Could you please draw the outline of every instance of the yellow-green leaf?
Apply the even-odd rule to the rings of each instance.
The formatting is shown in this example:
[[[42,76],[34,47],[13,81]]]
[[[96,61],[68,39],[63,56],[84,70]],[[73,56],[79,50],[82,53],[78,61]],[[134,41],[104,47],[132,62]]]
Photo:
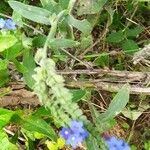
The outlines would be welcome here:
[[[4,50],[9,48],[14,45],[17,41],[17,38],[13,35],[0,35],[0,52],[4,51]]]

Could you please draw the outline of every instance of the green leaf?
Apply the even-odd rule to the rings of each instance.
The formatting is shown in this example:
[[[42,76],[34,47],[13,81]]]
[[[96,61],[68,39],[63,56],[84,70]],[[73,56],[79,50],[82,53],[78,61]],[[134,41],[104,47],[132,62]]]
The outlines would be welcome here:
[[[13,35],[0,35],[0,52],[1,52],[9,48],[14,45],[17,41],[16,37]]]
[[[128,102],[129,101],[129,97],[130,89],[128,84],[127,84],[123,86],[118,92],[113,99],[108,108],[104,113],[100,115],[98,119],[103,122],[105,121],[113,118],[121,112],[124,108]]]
[[[98,150],[99,148],[99,146],[96,139],[94,137],[93,139],[93,135],[92,137],[91,134],[86,142],[86,146],[88,150]]]
[[[18,42],[11,47],[2,52],[2,55],[8,60],[14,59],[14,58],[18,56],[23,48],[22,43],[20,42]]]
[[[104,141],[104,139],[99,136],[100,135],[96,133],[95,135],[90,135],[86,141],[87,150],[108,150],[108,149],[105,144]]]
[[[19,148],[15,145],[11,143],[8,139],[8,137],[6,133],[2,130],[0,130],[0,146],[1,150],[19,150]]]
[[[15,113],[16,112],[11,111],[6,109],[0,108],[0,128],[1,130],[3,126],[4,127],[7,123],[8,124],[10,120]]]
[[[40,35],[35,37],[34,37],[32,41],[33,47],[38,47],[36,48],[43,47],[44,47],[44,44],[46,40],[46,36]]]
[[[84,34],[81,34],[81,38],[79,39],[81,39],[80,46],[81,49],[86,49],[87,48],[93,44],[93,40],[92,35],[85,36]]]
[[[74,89],[70,90],[73,96],[72,100],[73,102],[77,102],[81,100],[86,94],[86,90],[78,89]]]
[[[105,132],[106,131],[107,131],[113,127],[116,123],[117,122],[113,119],[110,119],[106,121],[101,122],[101,120],[99,120],[99,118],[101,115],[96,109],[93,105],[89,105],[89,106],[93,120],[94,123],[96,127],[100,134]]]
[[[12,17],[15,22],[18,26],[23,27],[23,24],[22,17],[17,11],[13,11],[13,13]]]
[[[109,54],[107,53],[103,53],[101,54],[94,60],[94,64],[96,64],[96,66],[101,66],[102,67],[109,66]]]
[[[56,141],[57,137],[56,133],[55,132],[52,127],[43,120],[38,118],[39,117],[35,117],[31,116],[30,118],[26,119],[25,118],[22,122],[22,127],[27,130],[30,131],[35,131],[45,135],[51,139],[51,140]]]
[[[95,14],[100,12],[101,10],[102,12],[103,7],[106,3],[108,0],[91,0],[93,1],[89,0],[83,0],[79,1],[78,15],[91,14]]]
[[[107,40],[107,42],[112,43],[119,43],[124,40],[125,37],[124,36],[123,32],[121,30],[117,32],[114,32],[108,35]]]
[[[64,20],[60,22],[58,26],[59,27],[59,31],[62,36],[63,37],[69,39],[74,39],[73,31],[73,27],[68,24],[66,20]]]
[[[6,70],[0,70],[0,87],[7,83],[9,80],[9,74],[8,69],[4,69]]]
[[[126,110],[122,111],[122,113],[125,117],[130,119],[131,120],[136,120],[140,117],[138,116],[142,116],[140,115],[144,112],[143,111],[139,111],[131,110],[133,111],[125,109]]]
[[[67,9],[68,7],[68,3],[69,5],[70,0],[59,0],[59,3],[62,9]]]
[[[92,30],[92,26],[91,25],[86,19],[82,20],[78,20],[76,19],[72,16],[68,16],[67,19],[69,25],[71,25],[76,28],[82,32],[87,35],[88,33],[89,35]]]
[[[79,42],[69,39],[65,39],[64,38],[60,39],[51,39],[49,43],[50,47],[53,49],[66,48],[70,48],[75,47],[79,45]]]
[[[51,114],[50,116],[51,112],[49,109],[47,109],[43,106],[39,108],[31,115],[38,117],[51,117]]]
[[[27,68],[21,63],[17,60],[15,59],[12,60],[15,65],[16,69],[21,73],[23,73],[23,74],[27,72]]]
[[[140,33],[144,31],[143,27],[139,26],[136,27],[132,29],[126,29],[125,33],[126,37],[137,37]]]
[[[49,11],[53,14],[53,13],[57,13],[56,14],[60,12],[61,10],[58,3],[57,3],[53,0],[40,0],[43,7]]]
[[[8,63],[9,63],[8,60],[5,59],[3,60],[0,59],[0,70],[4,70],[7,69]]]
[[[33,73],[34,75],[34,70],[36,66],[33,55],[33,53],[30,49],[26,49],[23,54],[23,65],[26,67],[27,71],[23,73],[24,80],[28,86],[32,89],[35,81],[34,80],[32,77]]]
[[[139,49],[138,45],[137,44],[137,43],[132,40],[127,40],[122,44],[122,48],[124,52],[128,54],[132,54],[138,51]]]
[[[8,2],[11,8],[18,13],[24,17],[35,22],[44,24],[49,25],[50,25],[50,20],[49,18],[51,14],[52,13],[47,10],[39,7],[27,5],[17,1],[11,0]]]

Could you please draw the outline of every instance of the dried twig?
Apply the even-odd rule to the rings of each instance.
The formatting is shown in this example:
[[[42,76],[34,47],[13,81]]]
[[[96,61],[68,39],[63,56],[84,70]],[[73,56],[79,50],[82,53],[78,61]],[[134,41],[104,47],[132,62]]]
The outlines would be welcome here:
[[[69,87],[77,87],[75,88],[85,87],[98,88],[98,89],[112,92],[116,92],[126,83],[130,83],[131,85],[131,93],[134,94],[145,94],[150,95],[150,88],[144,86],[150,82],[150,72],[139,72],[121,71],[107,70],[99,69],[95,69],[93,70],[82,70],[64,71],[58,71],[58,73],[65,75],[70,75],[68,74],[76,75],[81,74],[94,75],[98,75],[99,77],[99,79],[85,79],[85,81],[81,80],[67,82],[66,85]]]
[[[4,127],[4,131],[8,134],[12,136],[16,135],[15,134],[15,133],[5,128]],[[23,138],[21,137],[20,137],[18,137],[19,140],[23,142],[27,141]]]
[[[143,81],[141,82],[147,81],[147,80],[150,76],[150,72],[139,72],[123,71],[110,70],[98,69],[93,69],[91,70],[70,70],[56,71],[60,74],[65,75],[77,75],[81,74],[92,75],[98,75],[100,78],[101,76],[100,80],[104,79],[109,80],[111,79],[110,76],[113,77],[117,78],[116,79],[116,80],[121,81],[121,77],[125,82],[125,80],[136,81],[141,81],[139,82]],[[104,76],[108,76],[109,77],[101,78]]]
[[[120,84],[105,82],[101,82],[97,81],[99,82],[85,81],[70,81],[72,82],[67,82],[66,85],[68,87],[84,88],[82,87],[87,88],[98,88],[99,90],[103,90],[111,92],[116,92],[125,84]],[[150,95],[150,88],[142,87],[138,87],[138,85],[130,85],[130,93],[133,94],[141,94]]]
[[[134,54],[133,59],[133,64],[136,64],[140,62],[141,61],[143,61],[149,57],[150,57],[150,44],[147,45],[142,49]]]
[[[150,72],[139,72],[121,71],[109,70],[97,69],[93,69],[91,70],[68,70],[62,71],[58,70],[57,72],[60,74],[65,75],[78,75],[82,74],[91,75],[97,75],[97,79],[90,79],[86,78],[84,81],[82,80],[77,79],[77,81],[66,81],[66,85],[67,87],[78,88],[82,87],[89,88],[87,87],[97,88],[101,90],[109,91],[112,92],[116,92],[126,83],[130,83],[131,87],[131,93],[134,94],[145,94],[150,95],[150,88],[146,87],[147,83],[149,83],[150,81]],[[0,106],[3,107],[9,106],[26,105],[38,106],[40,104],[37,97],[32,93],[34,92],[28,91],[26,90],[23,83],[19,82],[20,83],[10,83],[10,87],[12,91],[11,91],[6,95],[2,97],[0,97]]]

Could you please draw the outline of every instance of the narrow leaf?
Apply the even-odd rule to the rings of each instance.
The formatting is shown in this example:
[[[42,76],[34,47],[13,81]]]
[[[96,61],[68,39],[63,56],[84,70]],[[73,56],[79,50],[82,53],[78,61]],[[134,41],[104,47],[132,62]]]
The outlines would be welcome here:
[[[129,97],[130,89],[128,84],[127,84],[123,86],[116,95],[113,99],[109,106],[109,107],[106,111],[106,112],[100,115],[98,119],[102,121],[108,120],[113,118],[121,112],[128,102],[129,101]]]
[[[23,122],[22,120],[22,127],[27,130],[30,131],[35,131],[45,135],[51,139],[51,140],[56,141],[57,137],[57,136],[55,132],[52,127],[43,120],[38,118],[39,117],[33,117],[33,116],[29,118],[24,120]]]
[[[8,63],[9,63],[8,60],[4,59],[6,60],[1,60],[0,58],[0,70],[4,70],[7,69]]]
[[[50,23],[49,16],[50,18],[51,13],[47,10],[39,7],[27,5],[17,1],[11,0],[8,2],[11,8],[18,13],[24,17],[35,22],[44,24],[49,25]]]
[[[79,45],[79,42],[69,39],[65,39],[64,38],[60,39],[54,39],[50,40],[49,44],[52,49],[55,48],[53,49],[66,48],[70,48],[75,47]]]
[[[33,53],[30,49],[26,49],[24,53],[23,54],[23,65],[26,67],[27,71],[23,73],[24,80],[28,86],[32,89],[32,88],[34,84],[34,79],[32,77],[33,73],[34,75],[34,70],[36,66],[33,55]]]
[[[86,34],[88,34],[92,31],[92,27],[90,23],[85,19],[81,21],[82,20],[78,20],[76,19],[72,16],[68,16],[67,18],[68,24],[69,24],[76,28],[82,32]]]

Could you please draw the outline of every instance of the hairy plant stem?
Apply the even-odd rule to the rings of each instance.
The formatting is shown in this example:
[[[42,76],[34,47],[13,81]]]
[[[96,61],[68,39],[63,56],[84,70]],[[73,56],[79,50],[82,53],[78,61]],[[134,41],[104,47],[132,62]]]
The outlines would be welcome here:
[[[54,18],[51,22],[51,28],[46,40],[45,44],[44,45],[43,52],[44,50],[43,54],[44,52],[44,58],[47,58],[47,48],[49,44],[49,41],[55,37],[57,31],[57,27],[58,23],[63,16],[69,13],[68,12],[67,10],[64,10],[60,12],[56,17],[57,18]]]
[[[66,10],[61,11],[56,17],[56,18],[51,21],[51,28],[46,40],[46,42],[45,42],[43,50],[44,52],[43,51],[44,55],[43,54],[44,58],[47,58],[47,48],[49,44],[50,39],[53,39],[54,38],[57,31],[57,27],[58,23],[63,16],[71,13],[72,10],[76,1],[77,0],[70,0],[68,7],[68,9]]]
[[[76,2],[76,0],[70,0],[68,7],[69,14],[70,14]]]

